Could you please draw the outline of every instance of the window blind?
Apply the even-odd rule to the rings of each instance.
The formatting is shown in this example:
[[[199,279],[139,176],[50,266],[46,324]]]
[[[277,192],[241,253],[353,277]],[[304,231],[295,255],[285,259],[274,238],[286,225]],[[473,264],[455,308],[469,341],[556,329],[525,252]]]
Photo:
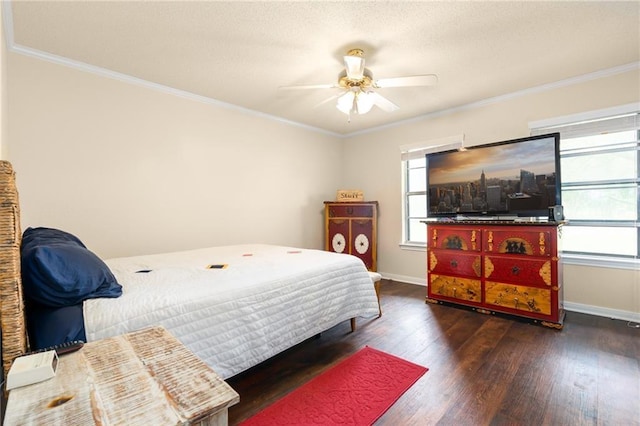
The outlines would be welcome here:
[[[413,144],[403,145],[399,146],[401,153],[401,160],[405,161],[424,158],[426,154],[437,152],[441,152],[463,148],[464,134],[454,136],[431,140]]]
[[[531,135],[539,135],[547,133],[558,132],[565,138],[573,138],[599,134],[603,134],[608,133],[615,129],[616,132],[640,129],[640,114],[635,113],[623,115],[569,124],[535,128],[531,128]]]

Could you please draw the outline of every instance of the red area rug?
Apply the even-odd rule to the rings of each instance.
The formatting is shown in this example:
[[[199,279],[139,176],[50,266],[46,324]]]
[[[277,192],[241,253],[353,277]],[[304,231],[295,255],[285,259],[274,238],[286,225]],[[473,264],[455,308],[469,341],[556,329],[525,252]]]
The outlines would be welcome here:
[[[399,397],[415,383],[428,369],[405,360],[369,347],[365,347],[355,354],[319,375],[241,424],[243,426],[272,425],[371,425],[395,403]]]

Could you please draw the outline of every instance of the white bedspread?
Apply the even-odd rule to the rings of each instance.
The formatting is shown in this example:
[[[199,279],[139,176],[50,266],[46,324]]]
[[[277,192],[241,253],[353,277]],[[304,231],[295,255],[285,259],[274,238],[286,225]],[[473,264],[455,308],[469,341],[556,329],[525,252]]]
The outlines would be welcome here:
[[[92,299],[84,302],[84,316],[87,340],[91,341],[161,324],[224,378],[231,377],[304,340],[353,317],[378,315],[377,300],[372,282],[362,261],[353,256],[322,251],[270,245],[236,245],[162,254],[105,260],[123,288],[123,295],[115,299]],[[208,264],[228,264],[225,269],[206,269]],[[147,273],[135,272],[141,270],[152,270]]]

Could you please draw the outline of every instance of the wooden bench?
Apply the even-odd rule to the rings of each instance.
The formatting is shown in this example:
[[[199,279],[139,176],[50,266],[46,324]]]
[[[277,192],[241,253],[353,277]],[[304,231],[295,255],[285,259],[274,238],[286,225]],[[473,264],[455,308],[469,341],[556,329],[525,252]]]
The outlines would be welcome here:
[[[29,424],[58,425],[135,425],[228,425],[228,408],[239,401],[239,395],[209,367],[162,327],[154,327],[132,333],[88,343],[78,351],[60,356],[56,375],[51,379],[38,383],[14,389],[9,392],[4,425]]]
[[[380,299],[380,284],[382,277],[380,273],[369,271],[369,275],[374,284],[374,286],[376,294],[378,300],[379,312],[379,318],[382,314]]]

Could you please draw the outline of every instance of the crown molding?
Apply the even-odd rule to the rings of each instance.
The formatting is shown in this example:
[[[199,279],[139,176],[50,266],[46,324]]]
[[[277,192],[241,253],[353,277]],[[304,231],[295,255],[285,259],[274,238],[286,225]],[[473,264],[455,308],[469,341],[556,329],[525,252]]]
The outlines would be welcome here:
[[[16,44],[14,40],[14,36],[11,1],[7,0],[1,2],[7,49],[12,52],[58,64],[124,82],[222,108],[239,111],[248,114],[342,139],[383,130],[438,117],[462,111],[478,108],[516,98],[607,77],[632,71],[640,68],[640,61],[594,72],[534,87],[441,110],[400,121],[359,131],[343,134],[333,132],[243,107],[145,80],[63,57]]]
[[[462,111],[478,108],[516,98],[582,83],[594,80],[608,77],[640,69],[640,61],[627,64],[582,75],[573,77],[555,82],[533,87],[510,93],[477,101],[470,103],[449,108],[422,115],[409,119],[396,122],[381,126],[347,134],[348,137],[364,134],[430,119]]]
[[[11,52],[65,66],[81,71],[86,72],[138,86],[175,96],[230,110],[240,111],[246,114],[271,120],[335,137],[343,137],[343,135],[283,118],[218,100],[171,87],[110,70],[60,56],[19,45],[15,44],[9,48]]]
[[[2,11],[6,42],[8,51],[30,57],[46,61],[112,79],[168,94],[226,109],[238,111],[253,116],[259,117],[335,137],[342,138],[346,136],[340,134],[261,112],[218,100],[171,87],[92,65],[24,46],[15,43],[14,36],[11,1],[2,1]]]
[[[14,42],[14,37],[13,23],[11,3],[10,1],[1,1],[2,13],[2,18],[5,35],[6,46],[8,50],[13,46]]]

